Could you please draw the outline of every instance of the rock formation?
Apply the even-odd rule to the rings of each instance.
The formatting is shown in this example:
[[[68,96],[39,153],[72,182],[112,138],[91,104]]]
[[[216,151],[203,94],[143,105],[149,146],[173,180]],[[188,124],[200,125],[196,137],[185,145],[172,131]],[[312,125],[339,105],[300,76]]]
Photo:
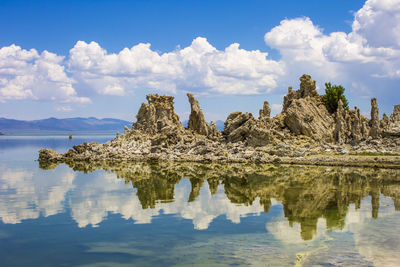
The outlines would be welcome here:
[[[373,138],[378,138],[380,135],[380,126],[379,115],[379,111],[376,98],[372,98],[371,101],[371,113],[370,128],[369,135]]]
[[[207,136],[208,135],[210,130],[208,125],[205,120],[203,112],[200,108],[199,103],[195,98],[193,94],[189,93],[187,94],[191,108],[191,112],[189,118],[188,125],[188,129],[190,129],[199,134]]]
[[[368,132],[367,119],[360,114],[360,110],[356,107],[352,110],[343,108],[343,103],[339,99],[338,108],[335,114],[335,125],[334,136],[336,144],[351,143],[357,143],[364,140],[368,137]]]
[[[174,97],[165,95],[160,96],[157,94],[149,94],[146,98],[149,104],[143,103],[142,104],[136,117],[138,122],[133,123],[132,129],[139,130],[148,134],[152,134],[169,131],[173,130],[180,133],[184,131],[184,127],[179,120],[179,117],[176,113],[174,109]]]
[[[221,137],[221,133],[217,130],[216,123],[212,121],[209,126],[207,123],[204,116],[203,112],[200,108],[199,102],[197,100],[192,93],[188,93],[187,95],[191,108],[191,112],[189,118],[188,125],[188,129],[193,130],[195,133],[206,136],[213,139]]]
[[[260,109],[259,114],[259,118],[260,120],[265,119],[269,119],[270,117],[271,110],[269,106],[269,102],[268,101],[264,101],[263,108],[264,109]]]
[[[331,141],[332,137],[334,121],[316,90],[315,81],[313,81],[309,75],[303,75],[300,79],[300,89],[297,91],[293,91],[290,86],[288,94],[284,98],[283,110],[284,116],[284,122],[291,132],[297,135],[305,135],[318,140]]]
[[[400,105],[396,105],[394,106],[394,110],[393,112],[387,120],[386,124],[383,130],[384,131],[384,135],[389,136],[400,137]]]
[[[340,100],[339,99],[338,106],[338,107],[336,111],[336,120],[334,134],[335,141],[340,144],[343,143],[344,137],[344,117],[343,115],[344,111],[343,106],[343,102]]]
[[[229,142],[232,142],[245,141],[247,138],[250,130],[255,121],[252,114],[250,113],[243,113],[239,111],[235,112],[232,112],[227,118],[224,125],[224,134]]]
[[[279,162],[308,164],[311,160],[313,164],[343,165],[378,166],[400,166],[400,160],[394,160],[390,157],[382,158],[366,158],[362,159],[346,158],[340,160],[328,156],[322,159],[321,152],[330,152],[343,154],[368,152],[400,153],[400,105],[395,106],[393,114],[380,121],[376,99],[371,99],[371,121],[360,114],[360,110],[356,106],[354,110],[344,109],[341,100],[335,114],[330,114],[317,91],[315,81],[308,75],[303,75],[300,79],[300,88],[296,91],[289,87],[288,93],[284,98],[282,112],[274,117],[270,117],[271,110],[266,100],[256,120],[251,113],[238,111],[230,113],[224,124],[224,129],[222,133],[217,130],[215,122],[207,123],[199,104],[193,94],[187,94],[191,109],[187,130],[181,123],[174,109],[173,96],[147,95],[148,103],[143,103],[138,111],[137,120],[130,129],[126,126],[124,134],[118,134],[115,139],[103,144],[93,143],[85,143],[74,147],[64,154],[59,154],[53,150],[41,149],[39,157],[43,166],[54,166],[42,162],[99,161],[107,160],[130,161],[157,161],[164,160],[177,161],[264,162]],[[310,158],[319,154],[317,162]]]

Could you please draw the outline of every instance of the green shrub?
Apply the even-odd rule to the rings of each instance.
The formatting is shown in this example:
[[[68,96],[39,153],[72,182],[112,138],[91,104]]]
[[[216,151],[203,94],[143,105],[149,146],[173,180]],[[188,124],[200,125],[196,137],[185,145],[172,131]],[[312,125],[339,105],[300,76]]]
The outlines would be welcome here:
[[[332,113],[336,112],[338,105],[339,100],[342,100],[343,106],[346,110],[348,107],[348,102],[344,94],[345,89],[343,86],[339,85],[333,85],[332,86],[330,82],[326,83],[325,84],[325,93],[322,97],[323,101],[325,104],[328,110]]]

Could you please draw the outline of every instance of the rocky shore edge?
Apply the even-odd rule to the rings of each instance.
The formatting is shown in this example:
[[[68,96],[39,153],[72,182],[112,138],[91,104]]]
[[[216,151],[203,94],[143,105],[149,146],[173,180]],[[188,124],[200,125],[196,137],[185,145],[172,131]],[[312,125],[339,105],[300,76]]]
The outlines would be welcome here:
[[[359,108],[345,109],[340,101],[338,109],[333,113],[329,112],[317,91],[315,83],[309,75],[303,75],[300,79],[300,89],[295,91],[289,86],[288,93],[284,98],[282,112],[271,119],[269,103],[265,101],[257,120],[251,113],[233,112],[226,119],[223,132],[218,131],[215,122],[207,123],[198,101],[191,92],[187,94],[191,110],[187,129],[182,125],[174,109],[173,96],[147,94],[147,103],[142,104],[136,117],[137,121],[133,123],[132,128],[125,127],[125,132],[117,135],[115,139],[103,144],[94,143],[85,143],[75,146],[64,154],[60,154],[51,149],[40,149],[38,159],[41,164],[64,163],[76,161],[87,161],[91,162],[102,161],[157,161],[237,163],[245,162],[312,165],[394,168],[400,169],[400,105],[396,105],[392,114],[379,119],[379,112],[376,98],[371,99],[371,119],[361,116]]]

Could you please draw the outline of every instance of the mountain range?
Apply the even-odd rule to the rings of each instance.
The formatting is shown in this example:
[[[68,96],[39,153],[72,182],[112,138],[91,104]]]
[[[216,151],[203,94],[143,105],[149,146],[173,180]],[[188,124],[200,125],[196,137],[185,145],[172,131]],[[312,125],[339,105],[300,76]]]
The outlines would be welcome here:
[[[47,133],[92,132],[123,132],[126,124],[130,129],[132,122],[116,119],[109,118],[99,119],[94,117],[84,118],[79,117],[73,118],[58,119],[53,117],[47,119],[27,121],[28,120],[19,120],[3,118],[0,118],[0,134],[41,133]],[[222,131],[224,126],[224,121],[216,121],[217,129]],[[181,123],[186,127],[187,127],[188,120]]]
[[[108,118],[100,119],[92,117],[86,118],[77,117],[75,118],[67,118],[63,119],[51,118],[39,120],[33,120],[31,121],[0,118],[0,132],[5,134],[26,133],[38,133],[61,132],[115,132],[119,131],[123,133],[125,125],[130,127],[132,123],[128,121]]]

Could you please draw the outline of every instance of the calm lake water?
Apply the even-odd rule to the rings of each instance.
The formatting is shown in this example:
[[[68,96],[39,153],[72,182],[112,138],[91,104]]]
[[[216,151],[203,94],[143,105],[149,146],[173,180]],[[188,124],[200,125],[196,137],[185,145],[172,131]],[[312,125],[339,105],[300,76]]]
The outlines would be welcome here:
[[[75,136],[71,142],[66,136],[7,137],[0,136],[0,266],[400,266],[400,170],[260,165],[176,164],[168,163],[152,164],[136,163],[112,164],[40,165],[36,160],[39,148],[48,147],[63,153],[74,145],[87,141],[105,142],[114,136]]]

